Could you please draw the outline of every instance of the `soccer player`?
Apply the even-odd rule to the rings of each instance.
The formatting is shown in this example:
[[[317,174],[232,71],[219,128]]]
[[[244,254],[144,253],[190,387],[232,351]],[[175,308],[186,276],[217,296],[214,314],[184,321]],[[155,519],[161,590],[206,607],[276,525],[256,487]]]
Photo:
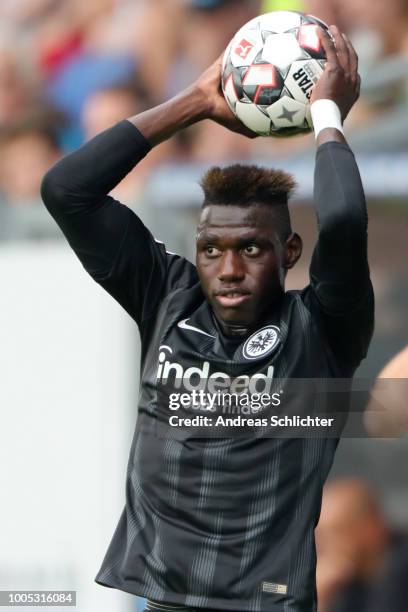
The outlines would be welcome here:
[[[319,514],[323,486],[339,439],[330,437],[178,437],[160,428],[170,411],[158,399],[162,388],[171,378],[177,391],[190,390],[195,385],[194,370],[205,373],[208,390],[239,388],[244,380],[258,380],[271,371],[278,379],[351,377],[366,353],[373,331],[373,297],[367,258],[367,218],[364,195],[356,163],[343,135],[341,123],[360,94],[356,54],[347,39],[333,26],[332,37],[319,33],[329,61],[312,94],[317,146],[314,196],[320,232],[310,268],[310,284],[304,290],[284,292],[285,273],[296,264],[301,252],[301,238],[292,231],[287,202],[293,187],[293,178],[281,171],[242,166],[211,169],[203,179],[204,201],[198,228],[196,265],[166,251],[131,210],[107,195],[154,146],[190,124],[208,118],[249,136],[249,132],[231,115],[220,90],[220,60],[214,64],[189,88],[168,102],[115,125],[55,165],[46,175],[41,189],[44,201],[89,274],[124,307],[137,323],[141,337],[141,385],[137,424],[129,460],[125,508],[96,580],[101,584],[148,598],[147,610],[214,610],[274,612],[316,611],[314,530]]]

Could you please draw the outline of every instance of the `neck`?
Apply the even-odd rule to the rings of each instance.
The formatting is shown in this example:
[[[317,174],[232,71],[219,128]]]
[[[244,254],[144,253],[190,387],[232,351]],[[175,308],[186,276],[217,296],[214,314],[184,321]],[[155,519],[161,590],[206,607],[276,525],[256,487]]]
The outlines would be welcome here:
[[[258,319],[253,325],[237,324],[232,323],[224,321],[217,317],[213,311],[212,315],[217,327],[219,328],[224,335],[230,338],[235,339],[244,338],[248,336],[255,331],[261,327],[265,321],[265,317]]]
[[[237,324],[232,324],[217,320],[218,323],[224,335],[233,338],[243,338],[249,334],[251,330],[249,327]]]

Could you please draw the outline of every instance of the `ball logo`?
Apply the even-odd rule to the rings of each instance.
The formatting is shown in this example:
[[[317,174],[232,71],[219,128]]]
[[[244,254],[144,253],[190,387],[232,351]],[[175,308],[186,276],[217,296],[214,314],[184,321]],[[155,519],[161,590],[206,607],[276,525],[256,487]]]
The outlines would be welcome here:
[[[304,48],[309,49],[317,53],[321,51],[322,46],[318,34],[318,26],[313,24],[308,24],[303,26],[299,29],[298,36],[299,43],[303,49]]]
[[[243,39],[236,48],[234,52],[242,59],[246,59],[250,52],[254,46],[254,44],[245,39]]]
[[[243,356],[247,359],[258,359],[272,352],[279,343],[280,338],[279,337],[280,331],[278,327],[274,326],[267,326],[259,330],[250,336],[245,343],[243,349]]]
[[[296,81],[298,86],[309,100],[311,96],[311,90],[318,79],[318,75],[314,75],[313,71],[305,64],[302,68],[293,73],[293,79]]]

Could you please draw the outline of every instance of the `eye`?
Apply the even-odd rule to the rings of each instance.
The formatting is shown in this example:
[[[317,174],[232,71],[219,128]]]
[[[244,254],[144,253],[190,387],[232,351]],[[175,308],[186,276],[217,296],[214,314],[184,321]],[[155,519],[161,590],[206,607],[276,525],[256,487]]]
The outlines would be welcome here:
[[[221,254],[220,250],[213,246],[209,245],[205,247],[205,253],[207,257],[213,258],[218,256]]]
[[[245,246],[244,253],[247,255],[251,257],[254,257],[259,255],[261,251],[260,247],[254,244],[251,244],[246,247]]]

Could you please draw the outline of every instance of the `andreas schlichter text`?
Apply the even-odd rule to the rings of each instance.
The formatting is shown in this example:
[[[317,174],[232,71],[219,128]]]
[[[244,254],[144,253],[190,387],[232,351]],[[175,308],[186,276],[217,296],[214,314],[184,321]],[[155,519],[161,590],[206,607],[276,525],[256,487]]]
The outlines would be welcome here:
[[[221,415],[216,418],[198,415],[194,417],[181,417],[177,415],[173,415],[169,417],[169,424],[173,427],[269,427],[332,427],[335,418],[316,417],[308,416],[280,416],[274,415],[269,418],[253,418],[243,417],[239,415],[234,417],[226,417]]]

